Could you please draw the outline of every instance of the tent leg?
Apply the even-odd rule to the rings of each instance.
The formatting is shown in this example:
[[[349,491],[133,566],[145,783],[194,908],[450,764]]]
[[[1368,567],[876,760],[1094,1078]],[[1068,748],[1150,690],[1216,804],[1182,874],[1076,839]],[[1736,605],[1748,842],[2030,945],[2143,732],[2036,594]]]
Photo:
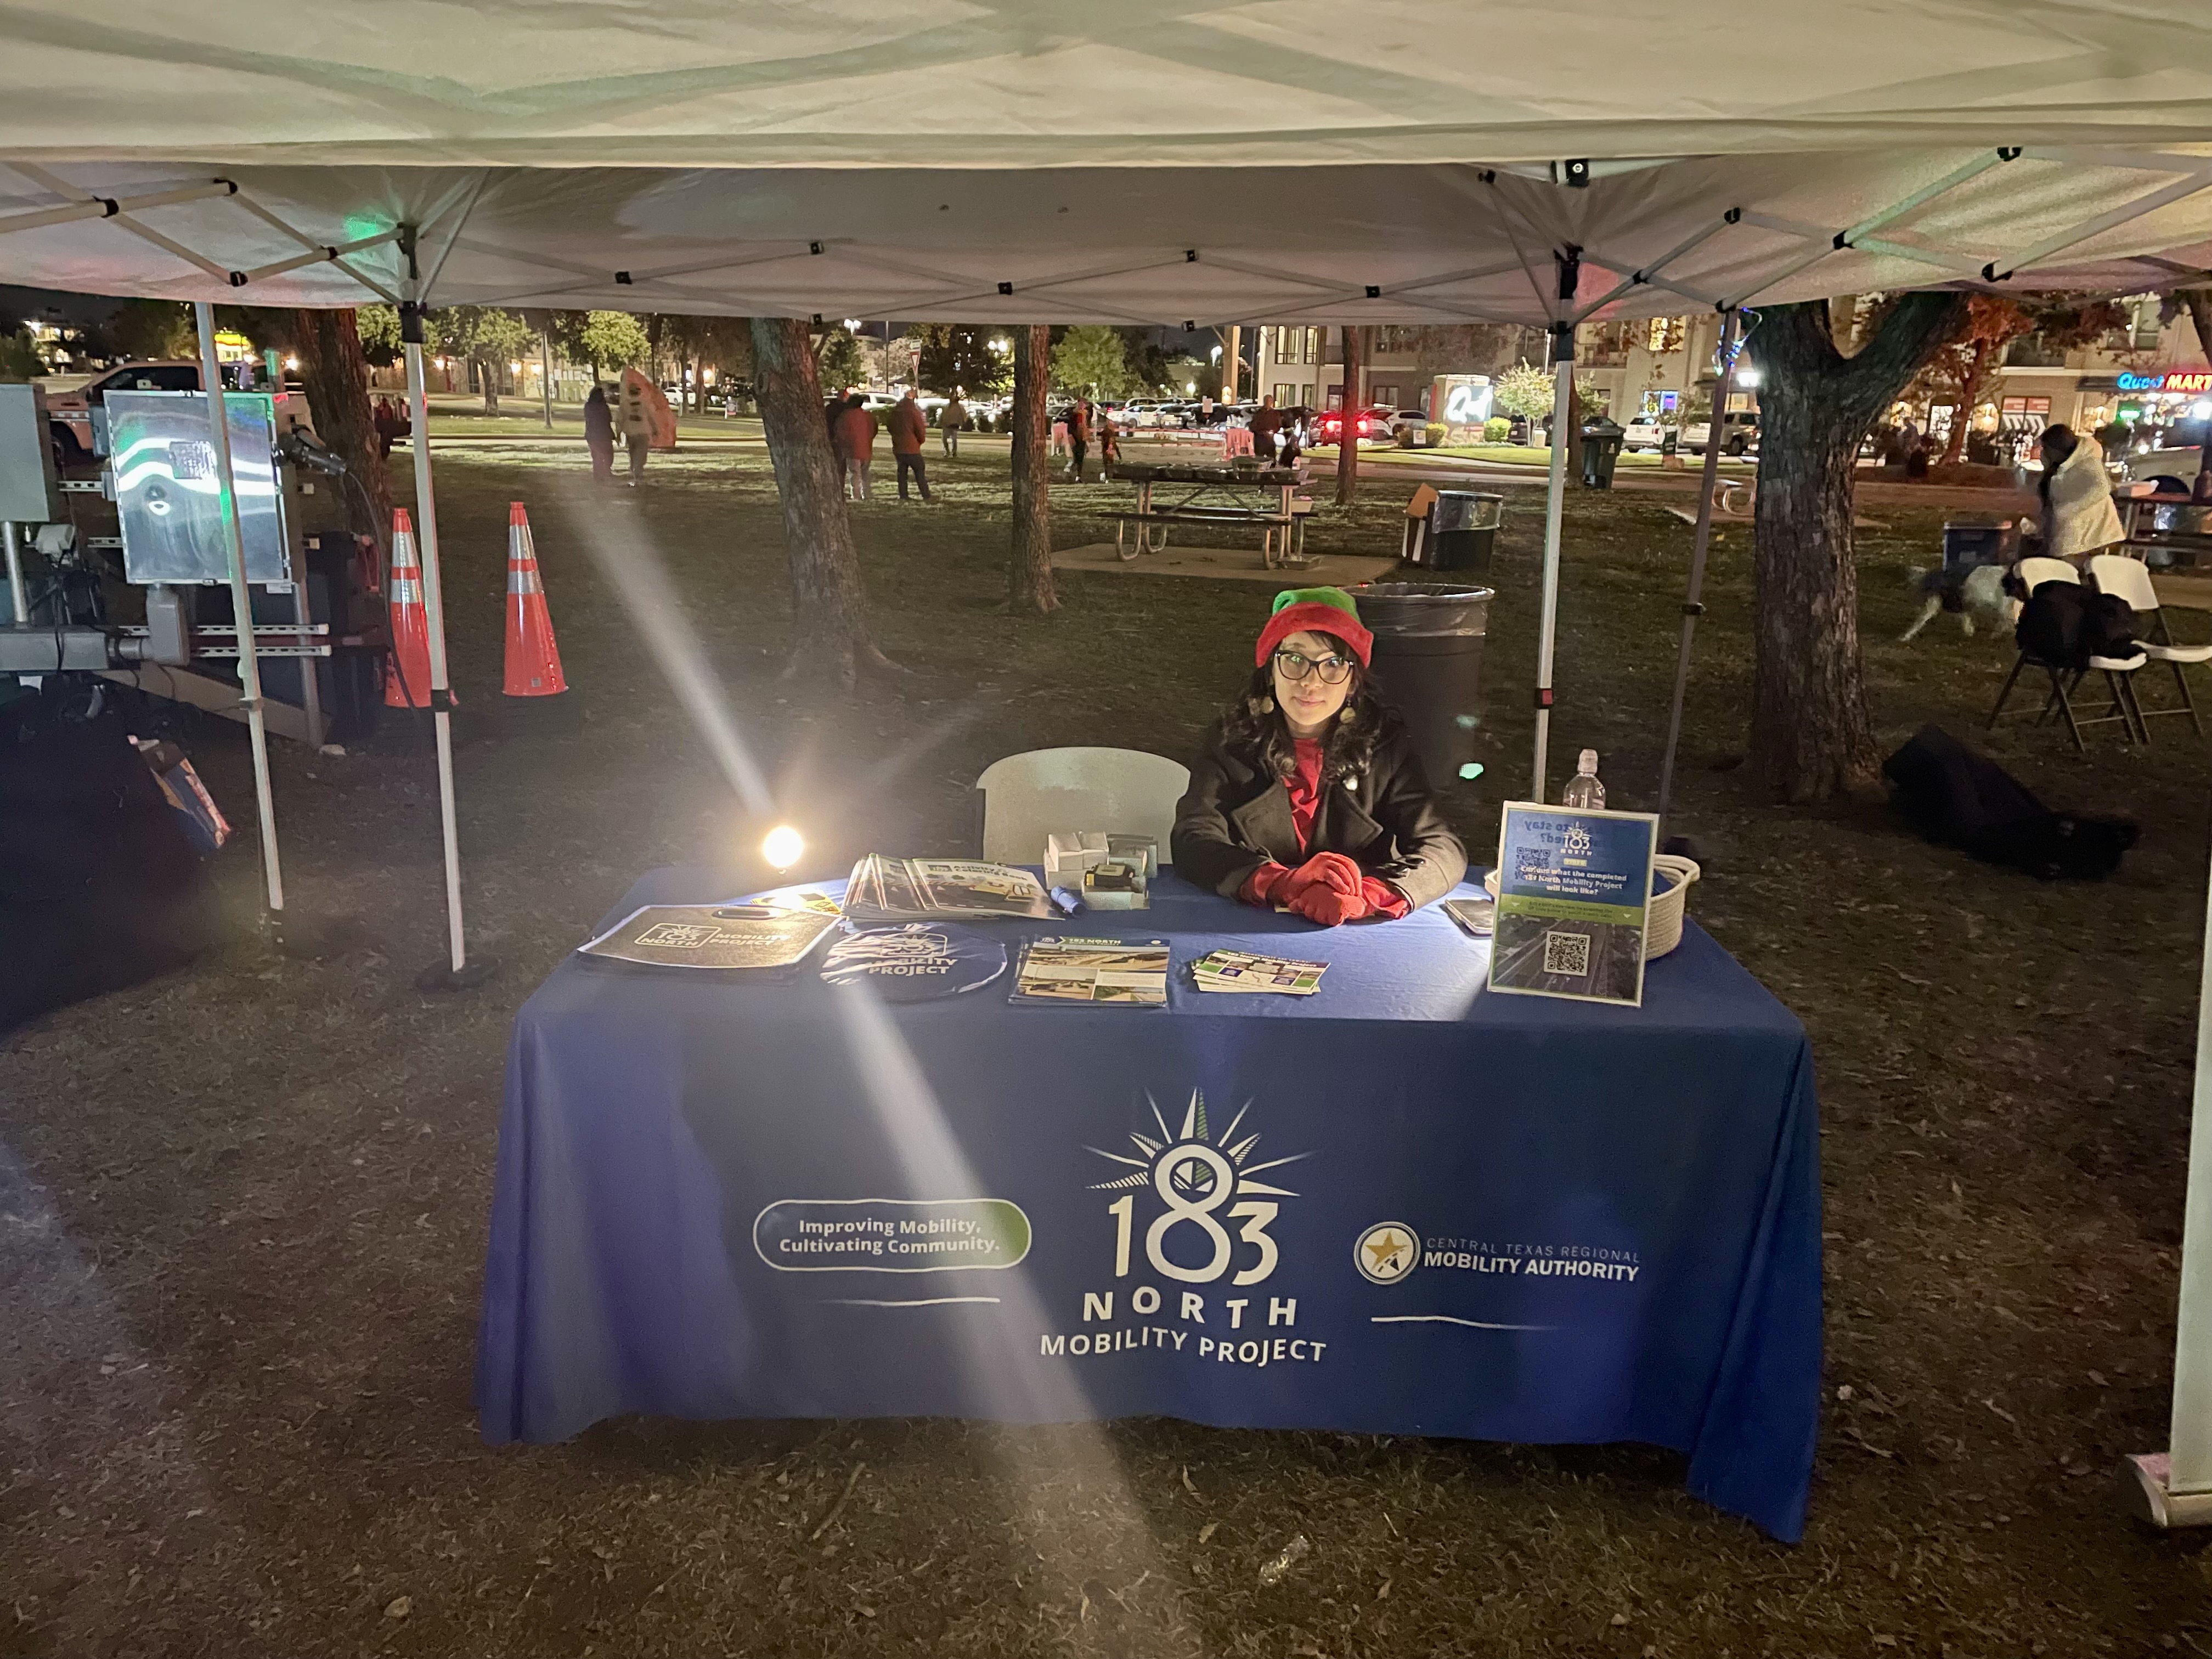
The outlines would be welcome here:
[[[471,964],[466,956],[462,907],[450,713],[452,703],[443,618],[440,556],[428,436],[428,415],[422,343],[418,337],[404,343],[408,377],[416,520],[423,582],[438,775],[448,933],[448,961],[427,968],[416,981],[422,988],[466,988],[489,978],[497,963],[486,957]],[[403,312],[403,332],[420,333],[419,313]]]
[[[1544,802],[1551,708],[1566,455],[1574,435],[1566,430],[1571,416],[1574,363],[1571,331],[1563,337],[1555,335],[1555,392],[1542,574],[1533,774],[1528,799]]]
[[[2120,1471],[2124,1503],[2140,1518],[2160,1528],[2212,1524],[2212,890],[2208,890],[2205,951],[2200,963],[2199,1012],[2180,1273],[2169,1452],[2124,1458]]]
[[[1702,614],[1701,595],[1709,550],[1721,447],[1717,438],[1723,429],[1735,358],[1741,313],[1731,310],[1725,315],[1721,349],[1722,370],[1714,395],[1714,411],[1710,418],[1686,596],[1683,608],[1677,667],[1672,693],[1657,804],[1660,834],[1665,834],[1671,797],[1671,787],[1685,706],[1686,684],[1697,618]]]
[[[194,302],[204,387],[208,399],[210,434],[222,501],[241,681],[241,705],[246,713],[254,775],[268,909],[273,921],[282,923],[284,902],[258,658],[254,640],[252,596],[246,576],[243,538],[227,422],[227,404],[216,347],[212,307],[207,302]]]

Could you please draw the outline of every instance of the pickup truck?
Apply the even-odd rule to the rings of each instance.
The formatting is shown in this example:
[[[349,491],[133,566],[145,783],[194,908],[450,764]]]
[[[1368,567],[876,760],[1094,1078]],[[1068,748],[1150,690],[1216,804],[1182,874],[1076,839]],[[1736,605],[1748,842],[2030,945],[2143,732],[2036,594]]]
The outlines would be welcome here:
[[[54,456],[58,467],[82,466],[98,454],[92,414],[110,391],[197,392],[202,390],[200,364],[187,360],[163,360],[129,363],[108,369],[74,389],[50,393],[47,403]],[[305,397],[295,386],[276,393],[278,434],[300,425],[313,428]],[[231,368],[224,370],[226,387],[236,389]]]

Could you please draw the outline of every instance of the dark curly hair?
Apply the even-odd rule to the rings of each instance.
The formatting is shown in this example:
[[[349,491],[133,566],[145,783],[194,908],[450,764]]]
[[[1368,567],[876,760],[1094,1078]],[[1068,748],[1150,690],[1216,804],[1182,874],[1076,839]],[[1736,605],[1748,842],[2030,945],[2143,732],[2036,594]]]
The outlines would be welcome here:
[[[1328,784],[1346,777],[1364,777],[1380,744],[1402,728],[1402,719],[1375,691],[1369,672],[1345,639],[1334,634],[1316,630],[1332,651],[1352,662],[1351,678],[1342,715],[1332,720],[1321,740],[1323,747],[1322,783]],[[1278,778],[1289,778],[1296,768],[1294,741],[1285,717],[1274,699],[1272,659],[1255,667],[1242,696],[1224,711],[1221,725],[1228,745],[1249,752]]]

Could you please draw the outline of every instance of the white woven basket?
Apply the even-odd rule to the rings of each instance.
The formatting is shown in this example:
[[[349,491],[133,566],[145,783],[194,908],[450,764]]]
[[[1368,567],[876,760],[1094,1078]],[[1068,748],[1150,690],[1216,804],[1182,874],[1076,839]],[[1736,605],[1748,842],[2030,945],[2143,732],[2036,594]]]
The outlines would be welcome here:
[[[1652,897],[1648,906],[1645,956],[1647,962],[1672,951],[1680,942],[1688,888],[1702,877],[1699,865],[1686,858],[1662,854],[1653,857],[1655,871],[1666,872],[1672,879],[1672,885]],[[1484,875],[1484,885],[1493,899],[1498,896],[1498,872],[1493,869]]]

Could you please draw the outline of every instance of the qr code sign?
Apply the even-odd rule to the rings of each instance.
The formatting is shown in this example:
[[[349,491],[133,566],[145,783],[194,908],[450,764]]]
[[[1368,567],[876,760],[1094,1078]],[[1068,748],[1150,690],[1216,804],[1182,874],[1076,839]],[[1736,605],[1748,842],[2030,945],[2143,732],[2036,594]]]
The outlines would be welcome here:
[[[1547,973],[1574,977],[1588,977],[1589,971],[1590,935],[1554,932],[1546,934],[1544,944],[1543,971]]]

